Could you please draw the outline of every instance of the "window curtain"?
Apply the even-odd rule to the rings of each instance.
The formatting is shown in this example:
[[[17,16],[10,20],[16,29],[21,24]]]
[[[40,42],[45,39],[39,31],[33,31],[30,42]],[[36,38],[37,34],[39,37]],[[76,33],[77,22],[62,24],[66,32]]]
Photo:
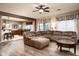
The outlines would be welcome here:
[[[62,16],[56,17],[56,20],[59,21],[68,20],[79,19],[79,13],[73,13],[73,14]]]

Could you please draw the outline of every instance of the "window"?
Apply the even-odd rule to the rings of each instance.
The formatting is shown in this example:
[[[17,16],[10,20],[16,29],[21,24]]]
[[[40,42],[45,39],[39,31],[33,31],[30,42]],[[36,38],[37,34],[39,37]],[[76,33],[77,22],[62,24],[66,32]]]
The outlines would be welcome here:
[[[43,31],[44,30],[43,27],[43,23],[40,23],[39,26],[39,31]]]
[[[63,21],[57,21],[57,25],[56,30],[63,31],[76,31],[76,27],[75,29],[76,25],[75,20],[67,20]]]
[[[39,31],[48,31],[50,27],[50,23],[40,23],[39,26]]]
[[[47,31],[49,30],[50,24],[51,23],[45,23],[44,26],[44,30]]]
[[[51,24],[50,20],[52,19],[48,18],[46,19],[42,19],[38,20],[37,29],[37,31],[46,31],[50,30],[50,22]]]
[[[32,31],[33,25],[26,25],[26,29],[30,31]]]

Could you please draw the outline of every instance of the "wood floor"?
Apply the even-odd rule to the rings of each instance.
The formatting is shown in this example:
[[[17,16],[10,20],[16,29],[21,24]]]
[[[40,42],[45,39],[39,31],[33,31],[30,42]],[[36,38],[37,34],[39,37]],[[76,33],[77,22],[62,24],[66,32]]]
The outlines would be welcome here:
[[[27,45],[24,45],[24,43],[22,39],[18,39],[20,40],[9,41],[1,43],[0,42],[0,46],[1,50],[0,48],[1,56],[74,56],[74,52],[73,49],[70,49],[70,50],[66,48],[63,48],[63,52],[60,52],[58,48],[57,50],[57,46],[55,42],[50,42],[50,45],[47,47],[41,50],[39,50],[35,48],[31,47]],[[77,52],[76,50],[77,53],[75,54],[79,56],[79,45],[77,45]]]

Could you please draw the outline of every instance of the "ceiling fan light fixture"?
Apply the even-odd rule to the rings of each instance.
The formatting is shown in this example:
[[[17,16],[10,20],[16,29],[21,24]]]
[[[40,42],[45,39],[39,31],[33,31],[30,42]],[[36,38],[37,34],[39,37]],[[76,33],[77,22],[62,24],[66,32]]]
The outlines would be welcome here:
[[[42,8],[41,10],[40,8],[39,13],[43,13],[44,12]]]

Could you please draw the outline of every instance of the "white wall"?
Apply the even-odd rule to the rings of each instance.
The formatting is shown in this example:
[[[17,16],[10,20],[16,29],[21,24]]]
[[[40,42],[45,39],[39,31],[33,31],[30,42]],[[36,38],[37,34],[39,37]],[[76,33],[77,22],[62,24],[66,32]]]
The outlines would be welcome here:
[[[55,30],[56,24],[56,19],[54,15],[52,18],[51,16],[51,25],[50,30]]]

